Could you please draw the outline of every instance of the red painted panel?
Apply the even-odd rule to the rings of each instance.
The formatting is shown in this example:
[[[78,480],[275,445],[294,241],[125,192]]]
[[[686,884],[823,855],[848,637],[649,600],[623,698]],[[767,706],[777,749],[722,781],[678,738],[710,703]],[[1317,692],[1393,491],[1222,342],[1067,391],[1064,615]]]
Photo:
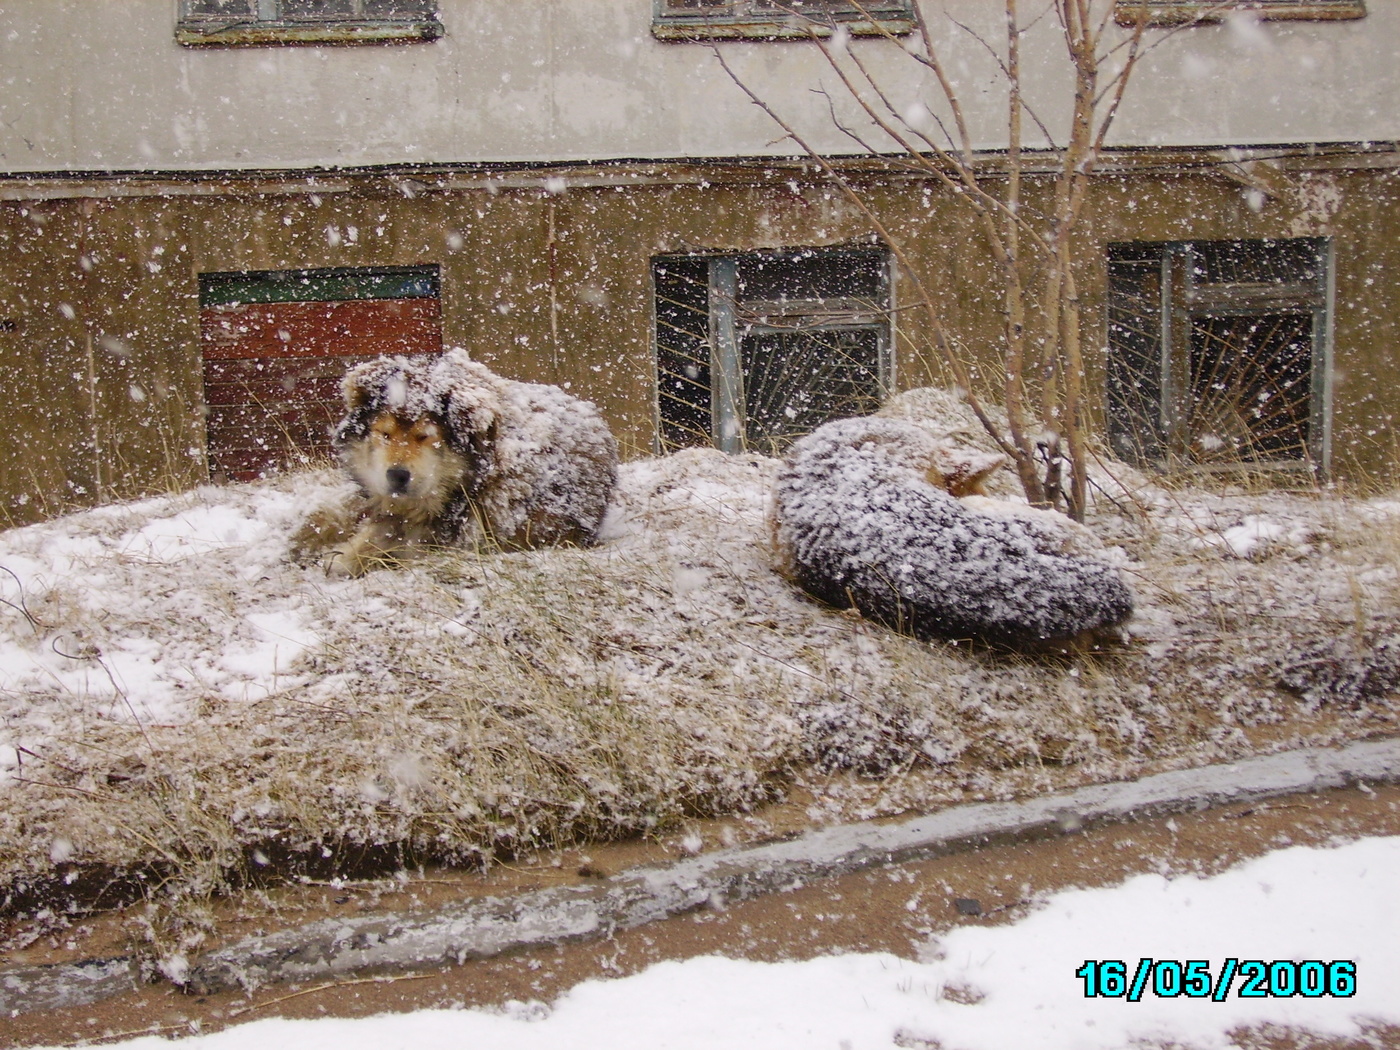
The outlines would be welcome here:
[[[207,436],[211,476],[246,481],[288,465],[328,460],[331,456],[330,431],[343,413],[339,382],[354,364],[385,354],[432,354],[441,352],[440,303],[433,299],[277,303],[201,309],[201,342],[203,353]]]
[[[204,367],[205,401],[210,406],[246,404],[274,404],[309,401],[331,401],[339,404],[341,382],[348,369],[372,357],[330,357],[326,358],[284,358],[206,359]]]
[[[383,354],[435,353],[441,351],[440,302],[435,299],[409,299],[401,300],[362,300],[331,302],[301,302],[207,307],[201,310],[201,341],[206,359],[240,359],[266,357],[376,356]]]

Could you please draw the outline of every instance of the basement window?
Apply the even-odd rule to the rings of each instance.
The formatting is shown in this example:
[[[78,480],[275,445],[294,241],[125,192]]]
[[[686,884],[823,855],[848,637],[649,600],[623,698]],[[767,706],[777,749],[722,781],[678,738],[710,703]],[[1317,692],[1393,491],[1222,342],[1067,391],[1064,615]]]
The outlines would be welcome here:
[[[893,342],[890,260],[884,249],[841,248],[746,253],[739,255],[681,255],[653,259],[660,448],[665,452],[688,446],[712,446],[731,452],[780,453],[790,442],[832,419],[875,412],[893,387]]]
[[[654,0],[652,31],[657,38],[675,40],[808,38],[813,35],[828,36],[839,27],[855,35],[907,34],[914,30],[916,23],[912,0],[864,0],[855,4],[850,0]]]
[[[1116,0],[1115,17],[1119,25],[1132,26],[1144,19],[1147,25],[1173,25],[1218,23],[1235,14],[1245,14],[1264,20],[1342,20],[1365,18],[1366,12],[1364,0],[1237,0],[1233,2],[1217,0]]]
[[[1114,244],[1108,248],[1108,428],[1112,448],[1126,460],[1166,471],[1291,471],[1326,475],[1330,452],[1330,244],[1325,238]]]
[[[436,0],[180,0],[175,39],[182,45],[220,47],[283,45],[396,43],[435,40],[444,33],[437,15]]]

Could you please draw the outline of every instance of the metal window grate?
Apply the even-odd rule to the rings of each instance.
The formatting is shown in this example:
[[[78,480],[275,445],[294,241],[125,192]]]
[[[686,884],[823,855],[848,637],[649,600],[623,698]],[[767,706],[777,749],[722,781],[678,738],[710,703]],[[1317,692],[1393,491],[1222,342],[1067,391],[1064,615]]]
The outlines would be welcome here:
[[[1308,238],[1291,240],[1215,241],[1110,245],[1108,262],[1109,306],[1107,381],[1109,438],[1117,453],[1132,461],[1169,470],[1211,470],[1248,468],[1326,470],[1328,453],[1328,251],[1325,239]]]
[[[727,256],[667,256],[654,260],[659,435],[662,449],[712,444],[728,451],[751,450],[772,454],[829,419],[874,412],[892,387],[892,336],[889,267],[887,253],[878,249],[812,249]]]

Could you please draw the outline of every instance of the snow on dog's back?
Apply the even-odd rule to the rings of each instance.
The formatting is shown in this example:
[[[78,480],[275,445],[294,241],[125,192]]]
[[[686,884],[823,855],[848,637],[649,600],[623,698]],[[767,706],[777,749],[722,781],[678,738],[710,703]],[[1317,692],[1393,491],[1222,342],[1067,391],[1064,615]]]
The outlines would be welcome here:
[[[919,427],[896,419],[860,418],[830,422],[795,444],[778,475],[773,502],[774,538],[783,570],[812,595],[839,608],[853,606],[873,620],[920,637],[978,638],[992,643],[1018,645],[1064,639],[1121,623],[1132,613],[1132,597],[1115,569],[1093,560],[1052,552],[1013,519],[977,514],[937,485],[937,443]]]

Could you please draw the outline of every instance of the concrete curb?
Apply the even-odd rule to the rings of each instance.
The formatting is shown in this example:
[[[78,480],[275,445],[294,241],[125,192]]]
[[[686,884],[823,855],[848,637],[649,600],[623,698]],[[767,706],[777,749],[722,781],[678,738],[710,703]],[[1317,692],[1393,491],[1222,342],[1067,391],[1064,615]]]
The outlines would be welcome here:
[[[863,869],[944,855],[994,843],[1032,840],[1117,821],[1372,782],[1400,782],[1400,738],[1256,757],[1228,764],[1162,773],[1135,781],[1096,785],[1028,801],[970,804],[894,823],[842,825],[815,830],[785,841],[707,853],[668,865],[633,869],[603,883],[549,888],[507,897],[485,897],[450,905],[429,916],[387,916],[322,920],[271,935],[244,940],[191,961],[180,985],[201,994],[238,987],[420,969],[492,956],[510,950],[600,937],[711,904],[721,905]],[[133,990],[142,983],[136,960],[125,958],[0,971],[0,1015],[79,1005]]]

